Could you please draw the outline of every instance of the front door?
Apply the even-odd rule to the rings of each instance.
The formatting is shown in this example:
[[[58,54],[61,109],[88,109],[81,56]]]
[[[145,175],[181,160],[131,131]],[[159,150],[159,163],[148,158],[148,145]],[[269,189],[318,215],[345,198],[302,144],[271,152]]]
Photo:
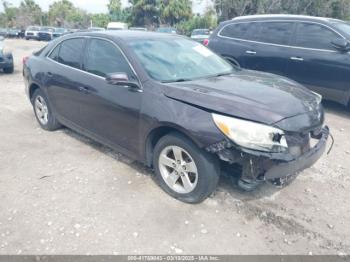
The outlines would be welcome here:
[[[84,89],[85,95],[80,106],[80,110],[82,118],[82,127],[108,143],[126,149],[128,154],[138,152],[139,122],[141,102],[143,93],[125,87],[109,84],[105,79],[106,75],[112,73],[126,73],[131,81],[138,81],[136,76],[122,52],[117,45],[108,40],[91,38],[87,44],[86,53],[83,65],[83,69],[86,73],[81,83],[81,88]]]
[[[294,23],[287,21],[271,21],[267,22],[254,22],[255,26],[258,30],[258,32],[255,36],[255,42],[248,45],[246,50],[245,50],[243,66],[250,69],[260,71],[281,75],[285,75],[288,61],[290,54],[290,50],[289,45],[294,27]]]

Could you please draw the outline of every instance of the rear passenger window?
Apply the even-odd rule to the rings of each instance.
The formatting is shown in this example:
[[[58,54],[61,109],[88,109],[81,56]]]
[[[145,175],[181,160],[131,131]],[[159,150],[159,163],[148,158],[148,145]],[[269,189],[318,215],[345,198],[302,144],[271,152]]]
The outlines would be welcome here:
[[[331,42],[335,39],[340,38],[340,36],[334,32],[327,28],[321,25],[310,23],[299,23],[297,29],[295,44],[296,46],[301,47],[317,49],[323,49],[330,50],[332,49]]]
[[[53,50],[49,56],[49,58],[50,58],[55,61],[58,61],[58,58],[60,46],[59,44],[58,46],[56,46],[54,50]]]
[[[128,78],[134,78],[134,75],[128,63],[119,49],[115,45],[110,42],[104,40],[96,39],[91,39],[88,46],[87,51],[87,55],[84,64],[84,69],[88,72],[105,78],[107,74],[120,72],[125,73],[130,77]]]
[[[224,27],[220,33],[221,36],[240,39],[249,40],[249,33],[254,23],[236,23],[234,24],[230,24]]]
[[[262,22],[261,24],[261,28],[259,36],[259,41],[261,42],[275,44],[285,45],[289,44],[289,40],[291,36],[293,29],[293,23],[289,22]]]
[[[82,54],[84,46],[84,39],[80,38],[76,38],[78,39],[71,39],[64,41],[61,45],[59,52],[58,58],[58,62],[76,68],[80,69],[80,66]]]

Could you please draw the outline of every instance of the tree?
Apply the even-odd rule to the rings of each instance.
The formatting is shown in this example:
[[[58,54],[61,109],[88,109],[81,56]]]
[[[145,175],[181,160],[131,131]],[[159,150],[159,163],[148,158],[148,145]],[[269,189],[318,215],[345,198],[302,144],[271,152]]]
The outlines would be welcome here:
[[[93,14],[91,17],[92,23],[94,27],[101,27],[106,28],[108,24],[111,20],[110,21],[110,16],[108,14],[100,13],[98,14]]]
[[[172,26],[183,20],[188,20],[192,15],[192,5],[191,1],[187,0],[160,0],[160,14],[161,22],[165,24],[168,24]]]
[[[203,16],[197,14],[188,20],[184,20],[177,24],[176,27],[180,33],[184,34],[185,35],[190,36],[193,30],[196,29],[200,28],[213,29],[217,27],[217,20],[215,11],[212,9],[208,9]]]
[[[345,19],[349,17],[350,11],[350,0],[297,0],[299,1],[291,0],[219,0],[215,0],[214,4],[220,20],[225,20],[233,18],[237,16],[255,14],[281,13],[310,15],[315,16],[324,16]]]
[[[83,10],[75,7],[70,1],[66,0],[59,0],[50,5],[49,10],[49,21],[51,25],[55,26],[64,27],[85,28],[89,26],[90,18],[88,14]]]
[[[20,27],[24,28],[30,25],[37,24],[43,25],[43,13],[39,5],[34,2],[36,1],[32,0],[23,0],[25,1],[21,1],[18,12],[17,22],[17,26]]]
[[[12,27],[16,26],[16,20],[18,13],[18,9],[17,7],[13,7],[8,1],[4,0],[2,0],[3,10],[4,8],[5,26],[8,27]]]
[[[140,26],[153,27],[158,24],[160,19],[159,16],[159,6],[157,2],[157,0],[129,0],[130,4],[132,4],[131,15],[131,23],[136,26]]]

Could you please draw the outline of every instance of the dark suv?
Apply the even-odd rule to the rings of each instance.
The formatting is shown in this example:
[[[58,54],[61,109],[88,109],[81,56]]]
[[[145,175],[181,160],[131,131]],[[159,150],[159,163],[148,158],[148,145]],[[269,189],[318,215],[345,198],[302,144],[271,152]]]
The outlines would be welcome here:
[[[203,200],[216,188],[221,168],[234,173],[238,166],[242,167],[239,185],[245,189],[252,189],[262,181],[274,181],[291,177],[315,163],[324,152],[329,132],[327,127],[323,127],[324,116],[320,96],[291,80],[270,74],[238,69],[199,43],[177,35],[120,30],[116,31],[78,33],[64,36],[54,40],[43,49],[24,61],[24,73],[26,89],[38,121],[42,128],[52,131],[64,125],[90,137],[154,168],[156,181],[169,194],[183,201],[192,203]]]
[[[234,64],[250,69],[268,72],[288,77],[323,95],[325,99],[332,100],[345,105],[349,105],[350,95],[350,57],[349,52],[350,24],[340,20],[305,16],[287,15],[258,15],[241,17],[221,23],[211,36],[209,42],[209,47],[217,53],[228,59]]]

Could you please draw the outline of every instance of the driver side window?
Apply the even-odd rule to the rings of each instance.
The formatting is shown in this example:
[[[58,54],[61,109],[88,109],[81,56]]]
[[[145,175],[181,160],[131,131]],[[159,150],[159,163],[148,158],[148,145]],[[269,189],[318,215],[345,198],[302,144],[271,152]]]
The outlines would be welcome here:
[[[100,39],[90,39],[87,49],[87,55],[84,64],[84,70],[88,72],[99,76],[104,77],[111,73],[118,73],[122,72],[127,74],[130,79],[134,79],[135,77],[128,63],[123,55],[119,49],[115,45],[108,41]]]

